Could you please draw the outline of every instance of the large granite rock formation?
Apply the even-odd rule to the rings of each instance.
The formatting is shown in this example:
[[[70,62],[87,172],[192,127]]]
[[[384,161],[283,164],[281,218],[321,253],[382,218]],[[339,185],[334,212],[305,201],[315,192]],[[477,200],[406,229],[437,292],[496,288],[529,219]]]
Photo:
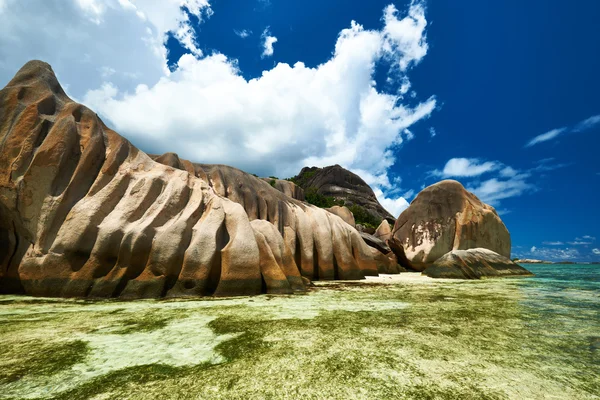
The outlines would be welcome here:
[[[511,250],[510,234],[493,207],[483,203],[473,194],[467,191],[459,182],[452,180],[445,180],[426,188],[417,195],[410,205],[399,217],[394,225],[393,238],[404,247],[406,255],[416,270],[421,271],[447,253],[453,250],[464,250],[474,248],[486,248],[508,258]]]
[[[352,213],[347,207],[343,206],[336,206],[338,205],[329,208],[326,208],[326,210],[338,216],[344,220],[345,222],[354,227],[356,227],[356,225],[354,217]]]
[[[290,181],[274,178],[260,178],[269,183],[273,187],[288,196],[294,199],[301,201],[305,201],[305,196],[304,191],[301,187]]]
[[[490,250],[482,248],[476,248],[467,250],[454,250],[446,254],[437,260],[423,271],[423,274],[435,278],[470,279],[478,279],[486,277],[529,276],[534,275],[509,259]]]
[[[343,200],[348,207],[355,205],[361,206],[367,212],[378,219],[387,219],[393,224],[396,218],[384,209],[378,201],[373,191],[365,181],[357,175],[343,168],[339,165],[334,165],[323,168],[313,167],[304,167],[297,176],[293,178],[295,183],[302,187],[306,192],[309,188],[315,188],[319,194],[326,196],[330,196],[338,200]]]
[[[228,198],[243,206],[251,220],[260,219],[267,220],[278,227],[285,237],[286,226],[290,225],[289,217],[286,213],[285,203],[290,201],[283,190],[274,191],[270,182],[270,178],[257,178],[238,169],[229,166],[193,163],[186,160],[181,160],[176,154],[168,153],[161,156],[152,156],[158,163],[171,162],[170,166],[180,169],[184,169],[209,183],[209,184],[220,196]],[[374,260],[377,271],[383,273],[397,273],[401,271],[398,267],[398,262],[396,256],[390,253],[390,249],[380,247],[362,232],[358,232],[363,241],[371,247],[370,252]],[[350,226],[354,227],[354,221],[352,213],[345,207],[335,206],[324,210],[339,217]],[[270,188],[263,184],[257,185],[257,180],[269,183]],[[308,264],[307,271],[303,275],[307,277],[311,277]],[[325,279],[348,279],[336,276]],[[173,161],[178,159],[179,165]],[[310,279],[318,279],[317,275]],[[311,209],[316,208],[309,205]],[[296,187],[293,183],[288,182]]]
[[[264,181],[231,167],[190,163],[171,153],[158,157],[156,162],[105,125],[94,112],[68,98],[47,63],[33,61],[26,64],[0,93],[0,292],[23,293],[40,296],[76,296],[132,298],[172,296],[223,295],[250,295],[263,292],[286,293],[304,289],[304,279],[359,279],[378,272],[373,250],[361,238],[358,232],[338,217],[326,211],[290,198]]]
[[[386,254],[392,251],[391,249],[386,242],[372,235],[365,232],[359,232],[360,235],[365,242],[370,246],[380,251],[381,253]]]
[[[393,226],[391,226],[387,220],[383,220],[376,230],[373,235],[381,240],[385,241],[389,240],[393,238]]]

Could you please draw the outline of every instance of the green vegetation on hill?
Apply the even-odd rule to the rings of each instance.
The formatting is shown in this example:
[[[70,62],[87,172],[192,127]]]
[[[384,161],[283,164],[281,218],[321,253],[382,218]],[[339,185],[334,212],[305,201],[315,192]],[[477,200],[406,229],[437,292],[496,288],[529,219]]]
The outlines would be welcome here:
[[[319,169],[315,169],[303,173],[293,177],[285,179],[292,182],[299,186],[304,188],[310,179],[317,173]]]
[[[341,206],[345,205],[345,200],[337,200],[331,196],[325,196],[319,193],[316,187],[309,187],[305,192],[305,198],[307,202],[321,208],[329,208],[336,205]],[[377,228],[382,221],[382,219],[372,215],[362,206],[356,204],[349,206],[349,210],[353,213],[356,223],[375,229]]]
[[[355,204],[349,207],[350,211],[353,213],[356,223],[375,229],[382,223],[382,219],[372,215],[366,209],[359,205]]]
[[[305,198],[307,202],[321,208],[329,208],[335,206],[333,205],[343,206],[345,202],[342,200],[337,200],[333,197],[329,196],[325,196],[319,193],[317,187],[308,187],[305,192]]]

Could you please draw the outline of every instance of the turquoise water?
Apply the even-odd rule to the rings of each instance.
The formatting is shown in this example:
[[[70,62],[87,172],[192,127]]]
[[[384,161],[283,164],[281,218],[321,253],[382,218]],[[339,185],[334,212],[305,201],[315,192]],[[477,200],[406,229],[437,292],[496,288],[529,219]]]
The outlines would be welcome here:
[[[532,278],[519,280],[519,285],[526,292],[529,301],[541,307],[552,308],[566,307],[571,312],[581,311],[595,318],[596,322],[600,321],[600,265],[582,264],[524,264],[522,265],[536,275]]]
[[[589,393],[600,397],[600,265],[578,264],[524,264],[523,266],[535,274],[533,278],[519,280],[517,284],[525,294],[521,302],[525,308],[522,317],[531,331],[545,336],[543,343],[547,346],[545,351],[538,356],[552,365],[562,365],[562,369],[570,368],[580,376],[587,375],[588,384],[584,386]]]
[[[596,291],[600,293],[600,264],[521,264],[526,268],[535,274],[534,278],[528,280],[528,284],[533,284],[543,285],[561,290],[564,289],[572,289]]]
[[[473,280],[442,280],[418,279],[388,284],[370,284],[366,282],[322,282],[307,295],[120,302],[0,296],[0,400],[35,399],[244,399],[248,398],[365,399],[600,399],[600,265],[556,265],[526,264],[535,277]]]

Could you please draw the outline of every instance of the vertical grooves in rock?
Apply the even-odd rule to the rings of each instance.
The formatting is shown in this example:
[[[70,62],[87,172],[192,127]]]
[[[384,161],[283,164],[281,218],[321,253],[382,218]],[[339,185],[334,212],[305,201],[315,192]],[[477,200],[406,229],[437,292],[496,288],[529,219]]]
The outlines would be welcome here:
[[[333,279],[336,280],[340,279],[340,275],[339,268],[335,254],[334,252],[333,257]]]
[[[47,119],[42,119],[40,124],[41,126],[34,143],[32,157],[45,140],[51,128],[52,128],[53,122]]]
[[[119,297],[130,280],[134,279],[144,271],[150,254],[152,240],[154,236],[154,230],[150,228],[136,235],[130,234],[125,237],[121,244],[121,250],[117,262],[118,271],[119,275],[116,279],[117,284],[114,289],[111,295],[115,297]]]
[[[211,264],[207,283],[204,294],[207,295],[213,295],[216,291],[219,285],[222,272],[222,250],[226,247],[230,240],[229,234],[226,228],[225,219],[216,232],[216,250]]]
[[[8,253],[11,255],[6,258],[6,264],[0,266],[6,268],[0,276],[0,280],[7,272],[13,262],[15,256],[19,250],[19,236],[17,233],[17,227],[13,220],[12,226],[13,224],[13,231],[12,231],[15,241],[13,249]],[[7,241],[9,241],[10,230],[5,229],[7,236]]]
[[[73,248],[82,250],[76,250],[87,253],[87,261],[88,261],[96,243],[99,227],[102,222],[117,206],[122,199],[129,185],[131,178],[130,176],[126,176],[115,185],[111,192],[106,196],[101,209],[87,216],[88,222],[82,234],[77,238],[77,242],[73,244]],[[106,275],[114,266],[116,262],[116,254],[113,262],[110,266],[105,263],[101,263],[102,267],[98,266],[93,273],[93,277],[96,278]],[[65,254],[73,251],[64,249],[65,245],[61,244],[60,246],[51,248],[53,252],[65,252]],[[78,272],[80,269],[75,269],[71,266],[73,272]],[[85,213],[85,210],[80,210],[81,213]]]
[[[298,268],[301,275],[302,276],[302,249],[299,236],[298,235],[297,230],[295,233],[296,236],[294,257],[296,264],[297,268]]]
[[[117,230],[110,235],[106,241],[106,244],[102,250],[95,256],[96,260],[93,266],[93,273],[92,278],[99,279],[106,277],[110,272],[114,270],[117,264],[124,234],[123,230]]]
[[[163,202],[164,206],[162,206],[153,219],[150,225],[154,229],[161,227],[174,218],[184,210],[189,200],[191,190],[186,184],[179,188],[173,188],[172,192]],[[163,189],[163,193],[170,189],[168,184]],[[174,180],[179,179],[179,177],[173,178]],[[157,202],[161,200],[158,198]]]
[[[160,195],[163,193],[166,183],[161,179],[155,179],[150,182],[150,185],[144,196],[131,213],[126,217],[126,222],[130,224],[135,222],[142,218],[151,206],[155,204]],[[136,189],[141,190],[145,184],[145,180],[143,179],[136,183],[130,192],[130,195],[135,193]]]
[[[53,124],[52,122],[46,119],[42,119],[32,135],[34,137],[30,148],[23,147],[20,155],[15,161],[11,178],[13,182],[24,175],[29,168],[34,157],[38,149],[45,139]]]
[[[269,216],[268,215],[268,205],[264,198],[265,197],[259,196],[258,199],[259,219],[264,220],[268,220]]]
[[[80,140],[74,121],[62,120],[60,121],[69,125],[66,130],[68,134],[53,150],[59,159],[59,167],[53,180],[50,189],[50,196],[57,197],[63,194],[72,178],[81,157]]]
[[[12,230],[14,238],[14,249],[11,253],[10,257],[7,262],[5,271],[3,276],[0,276],[0,293],[5,294],[25,294],[25,290],[19,278],[18,271],[19,266],[27,248],[26,249],[27,242],[21,235],[14,221],[12,221]],[[4,283],[2,281],[4,277]]]
[[[164,297],[175,285],[182,271],[185,253],[190,246],[192,238],[192,230],[204,212],[204,204],[201,200],[197,205],[195,210],[189,217],[185,219],[185,227],[183,232],[181,241],[178,243],[178,247],[175,259],[170,262],[173,268],[167,271],[166,280],[161,297]],[[200,191],[202,189],[195,189]]]
[[[13,128],[15,127],[20,116],[27,107],[19,102],[11,114],[12,115],[5,115],[2,106],[2,98],[0,98],[0,120],[3,124],[7,120],[9,125],[5,130],[0,130],[0,133],[5,133],[0,136],[0,149],[2,149],[9,138],[10,134],[14,132]]]
[[[221,171],[216,169],[209,172],[210,182],[211,185],[217,194],[223,197],[227,198],[228,196],[226,182],[223,180],[225,179]]]
[[[128,142],[121,140],[112,149],[110,141],[107,137],[107,135],[103,135],[105,149],[111,149],[110,153],[106,154],[106,158],[104,162],[98,178],[89,190],[89,196],[93,196],[100,191],[114,179],[119,168],[125,161],[129,155],[129,149]]]
[[[149,221],[141,230],[131,231],[126,238],[131,244],[131,255],[124,254],[124,258],[122,263],[118,261],[119,266],[125,269],[119,278],[119,282],[115,290],[114,295],[118,297],[123,293],[129,281],[134,280],[142,275],[147,268],[151,258],[155,238],[157,234],[157,229],[167,223],[173,215],[177,215],[185,206],[189,198],[190,190],[186,185],[181,188],[173,188],[172,194],[170,188],[176,184],[174,183],[170,185],[163,186],[161,195],[158,197],[153,205],[160,204],[154,215],[144,214]],[[153,212],[152,207],[148,211]],[[127,245],[123,248],[127,249]]]
[[[60,228],[63,224],[68,214],[71,210],[87,193],[97,178],[104,159],[105,150],[103,142],[97,137],[91,141],[85,149],[80,163],[76,167],[68,185],[63,191],[49,228],[46,232],[45,240],[41,245],[44,252],[52,245]]]
[[[277,228],[281,235],[285,234],[284,233],[284,224],[286,219],[285,216],[284,205],[285,205],[282,201],[278,201],[280,202],[277,202],[278,215]]]
[[[318,253],[317,246],[315,241],[313,241],[313,267],[312,276],[308,277],[309,279],[314,280],[318,280],[320,279],[319,270],[319,258]]]

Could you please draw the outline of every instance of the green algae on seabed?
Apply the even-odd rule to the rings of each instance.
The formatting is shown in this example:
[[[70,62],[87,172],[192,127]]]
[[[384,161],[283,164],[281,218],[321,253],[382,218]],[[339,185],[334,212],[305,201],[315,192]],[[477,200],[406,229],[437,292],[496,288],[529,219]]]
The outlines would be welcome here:
[[[43,399],[242,399],[254,398],[353,399],[362,398],[435,399],[482,399],[531,398],[594,399],[600,392],[600,366],[598,344],[600,298],[587,292],[563,294],[569,300],[559,301],[556,293],[547,293],[525,279],[443,282],[439,281],[389,285],[323,284],[307,295],[177,301],[96,302],[0,297],[0,399],[38,398]],[[49,349],[56,349],[56,355],[49,357]]]

